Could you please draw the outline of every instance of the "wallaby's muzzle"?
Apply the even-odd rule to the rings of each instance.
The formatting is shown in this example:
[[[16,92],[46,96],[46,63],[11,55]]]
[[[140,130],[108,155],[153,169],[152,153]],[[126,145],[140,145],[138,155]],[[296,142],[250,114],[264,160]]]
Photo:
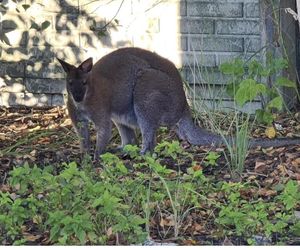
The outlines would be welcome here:
[[[71,82],[73,83],[67,83],[67,90],[69,94],[73,97],[74,101],[78,103],[83,101],[86,91],[86,87],[83,83],[82,81],[75,80]]]
[[[74,93],[76,94],[72,94],[74,101],[79,102],[83,101],[84,97],[84,94],[80,93]]]

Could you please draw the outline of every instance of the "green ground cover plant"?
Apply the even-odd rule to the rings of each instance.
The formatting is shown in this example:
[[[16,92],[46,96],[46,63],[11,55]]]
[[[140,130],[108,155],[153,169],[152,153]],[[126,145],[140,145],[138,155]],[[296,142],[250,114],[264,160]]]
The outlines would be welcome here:
[[[159,143],[153,155],[140,156],[138,147],[129,145],[125,148],[126,154],[122,156],[108,153],[101,156],[102,162],[102,168],[94,168],[90,159],[86,157],[80,165],[74,162],[64,163],[57,169],[52,166],[40,167],[27,164],[15,168],[9,172],[8,189],[0,192],[0,239],[2,243],[18,245],[30,243],[35,236],[42,235],[47,239],[47,244],[71,245],[102,244],[140,244],[153,235],[155,228],[152,220],[159,220],[160,234],[162,238],[181,239],[186,233],[189,217],[197,215],[200,222],[205,218],[209,220],[211,224],[212,235],[220,237],[239,237],[249,244],[256,244],[254,236],[259,235],[271,240],[276,236],[276,242],[283,242],[292,235],[299,235],[299,220],[295,216],[295,210],[299,204],[299,187],[296,181],[284,181],[277,186],[276,195],[270,199],[266,199],[258,194],[259,187],[254,183],[230,182],[205,176],[199,163],[193,162],[191,154],[183,152],[177,141]],[[173,160],[174,165],[179,164],[182,159],[190,159],[190,165],[184,172],[168,168],[162,162],[163,157],[168,157]],[[206,166],[216,167],[219,154],[209,153],[205,159]]]

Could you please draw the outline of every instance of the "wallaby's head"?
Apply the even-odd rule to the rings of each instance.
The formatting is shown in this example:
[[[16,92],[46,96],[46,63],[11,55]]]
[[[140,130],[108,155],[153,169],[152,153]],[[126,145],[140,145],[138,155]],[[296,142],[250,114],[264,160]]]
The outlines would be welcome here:
[[[67,81],[66,86],[68,94],[71,94],[73,98],[76,102],[81,102],[84,98],[87,88],[89,72],[91,71],[93,66],[93,62],[92,58],[89,58],[83,62],[77,67],[74,66],[62,60],[57,58],[64,70],[67,74],[66,81]]]

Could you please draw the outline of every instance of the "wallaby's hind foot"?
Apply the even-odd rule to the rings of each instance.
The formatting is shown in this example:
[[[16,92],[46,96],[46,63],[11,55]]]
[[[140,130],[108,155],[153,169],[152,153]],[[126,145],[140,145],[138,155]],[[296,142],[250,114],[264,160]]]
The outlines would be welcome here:
[[[156,144],[156,131],[155,127],[144,121],[142,121],[140,125],[140,128],[142,136],[142,147],[141,152],[140,150],[141,155],[145,155],[148,152],[152,153]]]

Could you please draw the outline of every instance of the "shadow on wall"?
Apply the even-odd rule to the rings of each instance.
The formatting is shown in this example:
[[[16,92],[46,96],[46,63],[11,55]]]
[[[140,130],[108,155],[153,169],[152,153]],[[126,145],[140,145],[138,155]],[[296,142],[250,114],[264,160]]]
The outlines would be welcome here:
[[[131,45],[129,40],[118,40],[115,44],[111,35],[119,30],[119,21],[115,18],[125,1],[60,0],[35,0],[23,1],[1,0],[0,5],[0,54],[0,106],[13,106],[17,105],[34,106],[51,106],[64,104],[63,95],[65,93],[64,72],[55,58],[59,57],[71,63],[77,64],[88,57],[104,54],[111,48]],[[95,11],[100,8],[106,8],[110,3],[110,19],[95,15]],[[103,49],[99,54],[99,48]]]
[[[114,0],[2,0],[0,7],[0,48],[1,52],[0,61],[0,105],[52,106],[64,104],[63,93],[65,93],[64,72],[55,57],[63,59],[72,64],[78,64],[86,58],[91,57],[96,61],[104,55],[117,48],[127,46],[133,46],[140,47],[154,51],[174,62],[176,66],[180,68],[185,80],[189,83],[192,102],[199,102],[199,109],[205,105],[213,108],[234,107],[232,98],[226,95],[225,90],[228,79],[219,72],[219,65],[224,62],[239,57],[245,60],[254,57],[263,62],[264,58],[261,48],[269,46],[274,47],[273,41],[275,29],[272,23],[272,17],[263,5],[263,1],[256,0],[226,1],[221,1],[147,0],[142,1]],[[290,54],[295,55],[294,36],[284,36],[286,41],[290,38]],[[257,100],[250,108],[246,107],[246,111],[252,111],[262,105]],[[292,27],[283,30],[292,34]],[[268,32],[262,31],[260,27],[265,27]],[[267,12],[265,21],[262,12]],[[273,54],[281,49],[276,47]],[[282,16],[284,8],[278,13]],[[270,18],[270,24],[265,23]]]

